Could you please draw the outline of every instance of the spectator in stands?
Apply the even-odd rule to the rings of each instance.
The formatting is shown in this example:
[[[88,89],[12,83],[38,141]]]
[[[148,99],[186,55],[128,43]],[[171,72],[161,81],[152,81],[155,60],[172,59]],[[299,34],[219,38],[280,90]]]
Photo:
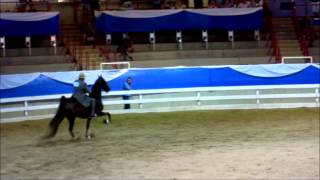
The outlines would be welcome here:
[[[194,6],[196,9],[200,9],[203,8],[203,0],[194,0]]]
[[[132,85],[132,78],[130,77],[128,77],[126,81],[127,82],[124,82],[123,86],[123,90],[131,90],[132,88],[131,83]],[[123,100],[129,100],[131,97],[131,95],[124,95],[122,96]],[[124,107],[124,109],[129,109],[131,108],[130,105],[131,104],[125,104]]]
[[[184,9],[188,7],[184,4],[183,4],[181,0],[176,0],[175,7],[175,9]]]
[[[85,44],[88,45],[94,45],[95,43],[94,44],[95,40],[95,31],[91,23],[89,22],[88,22],[86,27],[84,31],[83,37],[85,41]]]
[[[313,46],[314,39],[316,39],[316,33],[312,25],[311,26],[311,22],[310,19],[306,16],[302,19],[301,19],[299,23],[300,23],[300,30],[302,38],[307,41],[307,45],[311,47]]]
[[[27,0],[19,0],[19,4],[17,6],[17,11],[20,12],[25,12],[26,10],[27,4]]]
[[[37,9],[34,8],[33,4],[30,4],[28,9],[27,12],[37,12]]]
[[[234,7],[235,3],[234,5],[234,0],[225,0],[224,7],[225,8],[229,8]]]
[[[263,0],[255,0],[256,7],[263,7]]]
[[[153,0],[153,8],[156,9],[161,9],[161,2],[163,1],[159,0]]]
[[[90,2],[90,6],[92,7],[90,7],[93,12],[93,15],[95,10],[98,11],[100,10],[100,5],[99,0],[91,0]]]
[[[119,53],[120,58],[119,56],[120,61],[133,61],[133,59],[129,54],[129,52],[133,52],[133,49],[132,42],[129,36],[126,36],[128,37],[122,39],[119,44],[117,49],[117,53]]]
[[[80,73],[79,75],[79,79],[75,81],[73,85],[74,87],[74,92],[72,96],[73,97],[82,105],[85,107],[91,107],[90,117],[94,117],[96,116],[95,111],[95,99],[93,98],[91,98],[86,94],[91,92],[89,90],[85,81],[85,77],[84,73]]]
[[[164,0],[164,2],[161,7],[163,9],[176,9],[176,0]]]
[[[133,9],[134,8],[133,5],[133,1],[131,0],[122,0],[122,9]]]
[[[208,6],[208,8],[218,8],[221,7],[217,4],[216,0],[210,0]]]
[[[250,7],[250,3],[251,5],[250,1],[246,0],[242,0],[238,1],[237,7],[240,8],[246,8]]]
[[[224,6],[225,2],[225,0],[215,0],[218,7],[220,8]]]

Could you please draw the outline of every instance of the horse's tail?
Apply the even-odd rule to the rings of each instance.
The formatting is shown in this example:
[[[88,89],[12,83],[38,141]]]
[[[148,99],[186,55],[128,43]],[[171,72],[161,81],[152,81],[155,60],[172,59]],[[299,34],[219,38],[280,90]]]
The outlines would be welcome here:
[[[60,100],[59,107],[58,106],[57,112],[54,117],[50,122],[49,127],[49,134],[45,137],[49,138],[54,137],[56,134],[59,126],[63,119],[64,119],[65,115],[65,107],[67,100],[63,95]]]

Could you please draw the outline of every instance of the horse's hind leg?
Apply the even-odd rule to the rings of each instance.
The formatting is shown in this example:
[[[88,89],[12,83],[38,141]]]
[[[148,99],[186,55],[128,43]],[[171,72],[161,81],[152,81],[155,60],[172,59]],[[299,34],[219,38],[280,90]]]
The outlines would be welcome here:
[[[63,113],[62,115],[59,111],[51,121],[49,125],[50,129],[50,131],[48,135],[47,134],[46,138],[53,138],[56,134],[58,130],[60,124],[64,118]]]
[[[107,124],[106,125],[110,123],[111,123],[111,114],[108,112],[104,113],[106,112],[102,112],[99,116],[105,116],[105,120],[104,118],[103,123]]]
[[[69,132],[72,138],[74,138],[73,128],[75,120],[75,117],[67,117],[69,121]]]

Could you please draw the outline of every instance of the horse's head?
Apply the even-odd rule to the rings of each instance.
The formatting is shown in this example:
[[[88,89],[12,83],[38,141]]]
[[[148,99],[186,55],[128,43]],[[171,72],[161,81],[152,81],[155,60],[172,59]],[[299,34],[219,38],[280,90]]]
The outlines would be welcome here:
[[[110,88],[108,84],[104,79],[102,76],[99,76],[97,80],[95,82],[92,88],[92,93],[91,91],[90,97],[97,98],[101,98],[101,93],[102,91],[109,92],[110,90]]]
[[[102,76],[99,76],[98,80],[97,81],[99,82],[100,86],[100,88],[106,92],[109,92],[110,90],[110,88],[107,82],[107,80],[106,82]]]

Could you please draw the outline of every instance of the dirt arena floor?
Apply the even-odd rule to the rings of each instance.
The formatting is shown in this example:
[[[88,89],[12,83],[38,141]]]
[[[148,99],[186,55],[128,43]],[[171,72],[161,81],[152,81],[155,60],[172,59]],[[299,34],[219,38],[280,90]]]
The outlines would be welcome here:
[[[88,141],[84,137],[85,121],[81,119],[76,120],[75,132],[79,137],[75,140],[71,140],[67,130],[67,121],[64,121],[53,141],[47,141],[40,139],[46,132],[49,121],[45,120],[1,124],[1,180],[30,179],[122,179],[260,179],[319,179],[319,126],[320,112],[318,108],[303,109],[269,110],[248,110],[206,111],[162,113],[114,115],[112,124],[105,126],[99,118],[93,120],[91,129],[96,137]]]

